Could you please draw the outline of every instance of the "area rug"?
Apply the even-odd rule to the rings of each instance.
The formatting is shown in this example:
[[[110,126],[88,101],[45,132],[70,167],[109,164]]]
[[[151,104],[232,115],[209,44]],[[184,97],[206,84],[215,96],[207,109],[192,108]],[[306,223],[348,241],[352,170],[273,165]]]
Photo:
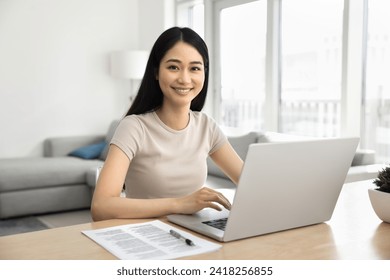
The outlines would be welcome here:
[[[27,217],[26,217],[10,219],[0,220],[0,236],[12,235],[13,234],[23,233],[41,230],[47,229],[48,228],[45,224],[40,221],[35,217],[31,216]]]

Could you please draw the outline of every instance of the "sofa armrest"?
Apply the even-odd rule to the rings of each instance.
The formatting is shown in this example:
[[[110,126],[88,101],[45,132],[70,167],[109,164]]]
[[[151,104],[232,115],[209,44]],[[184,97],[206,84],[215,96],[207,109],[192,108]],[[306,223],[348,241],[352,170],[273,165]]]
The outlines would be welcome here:
[[[243,160],[245,160],[248,149],[250,144],[255,143],[258,137],[258,133],[252,132],[246,133],[248,134],[237,136],[232,136],[228,137],[228,140],[236,152],[241,158]],[[208,173],[208,175],[217,176],[219,177],[228,179],[228,178],[217,166],[212,160],[209,156],[207,159]]]
[[[59,157],[68,155],[72,151],[78,148],[89,145],[97,143],[105,140],[105,135],[92,135],[88,136],[77,136],[59,137],[55,137],[49,138],[45,140],[43,145],[44,149],[44,157]]]
[[[355,166],[370,165],[375,164],[375,151],[373,150],[366,150],[358,149],[356,152],[352,162],[351,166]]]
[[[303,136],[290,134],[268,131],[263,133],[259,133],[259,136],[257,140],[257,143],[278,143],[289,142],[306,140],[310,140],[317,139],[317,138],[307,136]]]

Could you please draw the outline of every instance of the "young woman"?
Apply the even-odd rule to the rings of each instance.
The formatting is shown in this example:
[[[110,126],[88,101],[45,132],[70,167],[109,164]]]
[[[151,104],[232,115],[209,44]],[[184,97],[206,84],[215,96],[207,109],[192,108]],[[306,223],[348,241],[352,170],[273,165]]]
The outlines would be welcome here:
[[[91,208],[93,220],[99,220],[117,218],[151,218],[176,213],[191,214],[208,207],[221,211],[221,207],[230,208],[230,202],[220,193],[204,186],[207,175],[207,165],[206,160],[208,156],[237,184],[244,163],[233,149],[220,129],[214,121],[201,112],[206,99],[209,73],[209,59],[207,47],[201,37],[189,28],[174,27],[163,32],[153,46],[139,91],[130,109],[118,126],[110,146],[106,161],[101,171],[94,194]],[[126,197],[120,196],[124,184]]]

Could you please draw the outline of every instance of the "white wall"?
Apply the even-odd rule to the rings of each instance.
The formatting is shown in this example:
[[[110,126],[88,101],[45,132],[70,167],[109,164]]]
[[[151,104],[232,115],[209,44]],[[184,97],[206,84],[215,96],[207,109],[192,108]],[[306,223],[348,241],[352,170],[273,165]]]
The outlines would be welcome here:
[[[0,158],[42,155],[42,144],[45,137],[68,135],[85,135],[93,133],[105,133],[111,120],[120,117],[128,107],[129,81],[117,80],[109,76],[108,55],[113,50],[136,49],[142,46],[139,41],[138,0],[0,0]]]
[[[160,34],[165,30],[175,25],[175,12],[174,14],[175,6],[175,0],[139,0],[139,17],[140,39],[140,48],[147,49],[147,50],[151,49],[155,41]]]

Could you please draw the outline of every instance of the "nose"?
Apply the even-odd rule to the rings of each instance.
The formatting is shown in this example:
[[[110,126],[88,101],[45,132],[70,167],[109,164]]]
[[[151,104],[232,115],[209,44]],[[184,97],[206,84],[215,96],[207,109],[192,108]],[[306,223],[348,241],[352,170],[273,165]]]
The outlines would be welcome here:
[[[184,84],[190,83],[191,81],[190,73],[186,70],[183,70],[182,72],[181,70],[178,78],[178,82]]]

